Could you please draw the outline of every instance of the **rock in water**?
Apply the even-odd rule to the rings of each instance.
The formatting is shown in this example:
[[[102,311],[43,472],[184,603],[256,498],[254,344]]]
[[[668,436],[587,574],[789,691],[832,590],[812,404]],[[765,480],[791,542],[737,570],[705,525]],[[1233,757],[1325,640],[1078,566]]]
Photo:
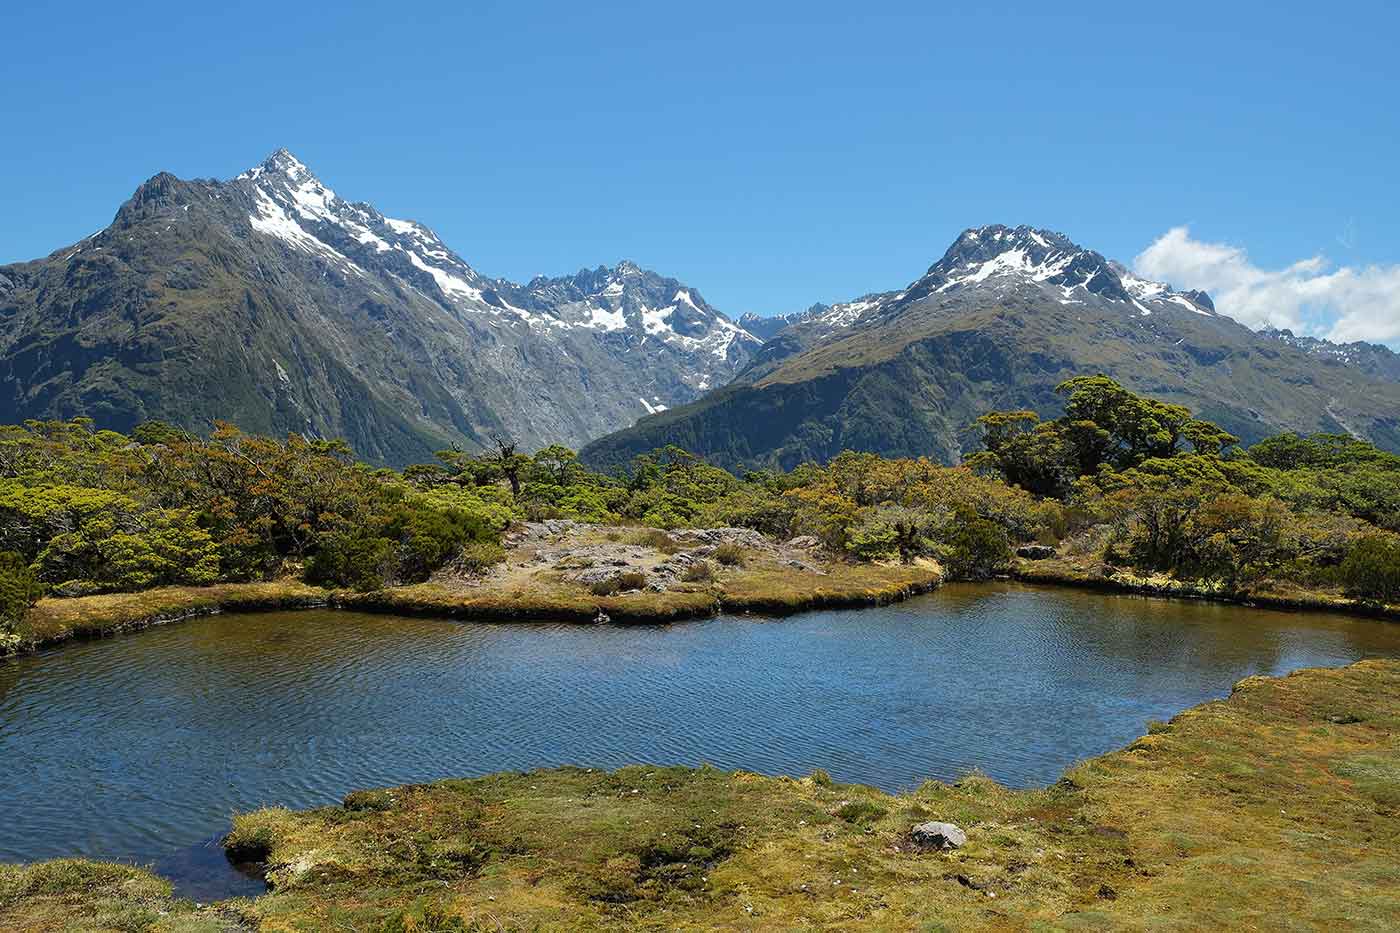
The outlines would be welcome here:
[[[954,824],[936,821],[930,821],[913,826],[910,833],[913,842],[921,848],[942,850],[959,848],[965,844],[967,839],[965,832]]]

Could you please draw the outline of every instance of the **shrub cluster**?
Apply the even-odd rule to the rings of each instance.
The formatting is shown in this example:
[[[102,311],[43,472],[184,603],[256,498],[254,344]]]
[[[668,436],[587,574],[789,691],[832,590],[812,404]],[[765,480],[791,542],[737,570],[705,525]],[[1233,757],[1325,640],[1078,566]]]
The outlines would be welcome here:
[[[290,436],[283,441],[246,435],[222,424],[207,438],[198,438],[162,425],[144,425],[130,436],[95,430],[89,420],[68,422],[38,422],[0,428],[0,548],[8,550],[57,595],[136,590],[163,585],[258,579],[303,571],[311,582],[364,589],[423,579],[473,545],[477,559],[490,560],[483,548],[499,545],[500,531],[512,513],[501,514],[497,498],[470,490],[424,492],[403,475],[358,464],[343,444]]]
[[[1238,588],[1282,580],[1313,586],[1337,586],[1362,599],[1395,601],[1396,542],[1400,533],[1400,457],[1344,435],[1276,436],[1243,450],[1232,435],[1183,408],[1135,395],[1105,376],[1085,376],[1062,383],[1066,415],[1048,422],[1029,411],[992,412],[979,419],[985,448],[959,466],[845,451],[829,463],[733,475],[673,446],[638,457],[617,476],[589,471],[569,449],[554,445],[527,456],[502,437],[485,453],[441,452],[438,461],[397,472],[360,465],[340,442],[254,437],[222,424],[206,439],[153,423],[124,436],[79,420],[0,427],[0,549],[55,595],[264,578],[295,572],[326,586],[367,589],[425,579],[440,568],[477,575],[504,559],[501,534],[514,521],[553,518],[646,527],[612,537],[672,554],[681,548],[668,528],[739,526],[780,538],[814,536],[829,554],[860,561],[941,560],[954,577],[983,578],[1005,571],[1020,544],[1060,545],[1066,555]],[[742,566],[744,548],[727,542],[713,552],[715,565]],[[646,582],[618,579],[599,584],[614,593]],[[687,571],[699,583],[715,568],[707,563]]]

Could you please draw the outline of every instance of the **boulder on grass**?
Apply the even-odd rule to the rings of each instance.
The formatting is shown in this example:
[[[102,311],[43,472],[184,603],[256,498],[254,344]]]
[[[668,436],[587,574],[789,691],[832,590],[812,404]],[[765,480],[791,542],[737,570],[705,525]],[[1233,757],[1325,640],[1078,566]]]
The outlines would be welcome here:
[[[920,848],[944,850],[960,848],[967,842],[966,832],[954,824],[936,821],[930,821],[912,826],[910,837],[914,844]]]

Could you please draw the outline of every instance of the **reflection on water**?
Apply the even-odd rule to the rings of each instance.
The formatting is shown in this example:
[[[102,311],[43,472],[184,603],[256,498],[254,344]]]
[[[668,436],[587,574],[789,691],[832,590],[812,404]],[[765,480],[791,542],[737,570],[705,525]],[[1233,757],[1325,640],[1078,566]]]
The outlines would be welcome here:
[[[302,807],[332,802],[351,789],[566,763],[608,768],[634,762],[697,763],[795,775],[823,766],[838,780],[870,783],[893,790],[978,769],[1015,787],[1052,782],[1072,762],[1124,745],[1143,731],[1145,723],[1227,692],[1243,676],[1400,653],[1400,626],[1373,621],[1010,585],[958,586],[887,608],[813,613],[781,620],[734,617],[657,627],[482,625],[319,611],[216,617],[0,663],[0,861],[80,854],[155,862],[178,877],[196,879],[218,849],[200,846],[225,828],[232,813],[263,805]]]

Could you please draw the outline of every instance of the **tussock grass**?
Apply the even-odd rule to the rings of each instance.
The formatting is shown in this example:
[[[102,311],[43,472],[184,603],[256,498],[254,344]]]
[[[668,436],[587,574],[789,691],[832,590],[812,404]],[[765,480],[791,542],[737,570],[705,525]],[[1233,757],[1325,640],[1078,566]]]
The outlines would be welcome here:
[[[700,560],[688,566],[682,575],[682,581],[696,583],[707,583],[713,580],[715,575],[713,567],[708,561]]]
[[[0,865],[0,929],[17,933],[48,933],[71,930],[132,931],[159,930],[174,933],[211,933],[231,928],[215,916],[198,914],[193,905],[171,900],[171,884],[143,869],[121,864],[74,859],[60,859],[27,866]]]
[[[810,609],[885,604],[936,588],[942,580],[941,568],[933,561],[918,561],[912,564],[875,564],[833,563],[827,567],[825,576],[798,573],[775,562],[753,563],[740,572],[727,574],[724,579],[721,597],[726,610],[770,614],[780,614]]]
[[[652,528],[634,528],[621,535],[621,540],[629,544],[651,548],[667,555],[676,553],[682,549],[682,545],[664,530]]]
[[[747,550],[736,543],[727,541],[717,545],[712,553],[712,558],[724,567],[742,567],[747,561],[749,556]]]

